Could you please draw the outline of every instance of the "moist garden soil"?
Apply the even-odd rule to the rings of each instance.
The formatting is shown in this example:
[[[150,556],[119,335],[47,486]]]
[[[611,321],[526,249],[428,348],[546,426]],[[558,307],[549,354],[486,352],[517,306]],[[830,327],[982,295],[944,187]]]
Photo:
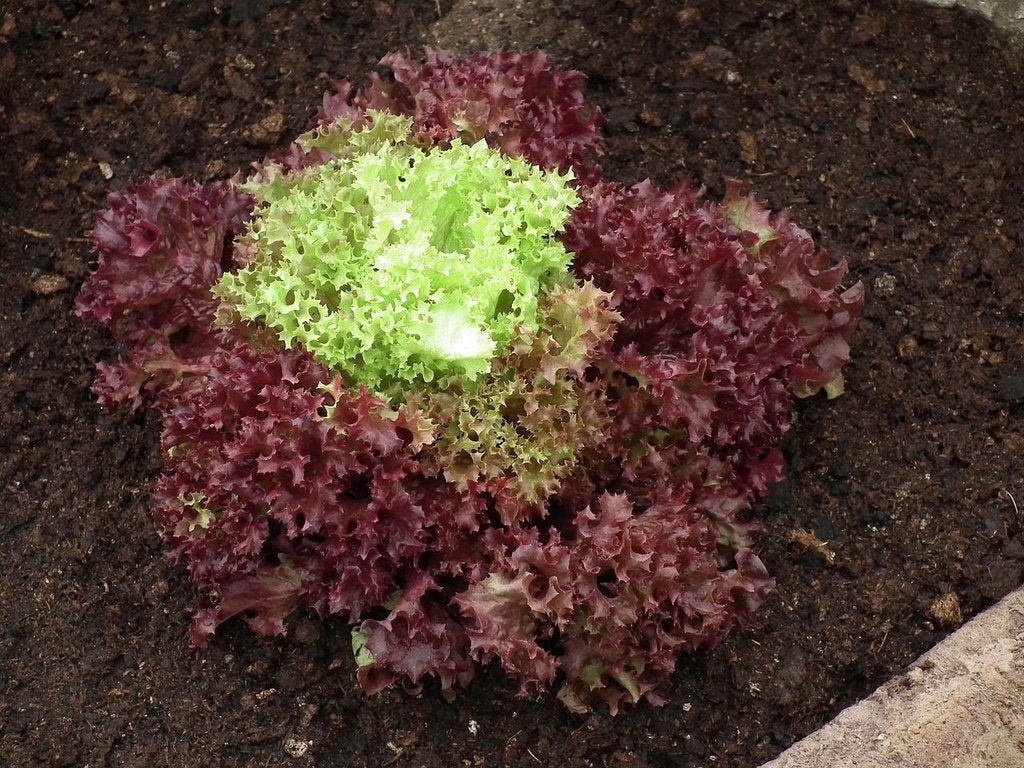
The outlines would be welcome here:
[[[15,766],[411,766],[752,767],[769,758],[893,675],[959,624],[1020,584],[1024,562],[1024,526],[1011,497],[1023,503],[1024,275],[1016,249],[1024,234],[1024,76],[987,25],[957,12],[883,0],[649,1],[580,0],[530,3],[374,2],[57,2],[24,0],[0,15],[0,465],[0,763]],[[552,697],[521,701],[499,671],[488,670],[450,703],[430,684],[419,697],[397,690],[369,699],[355,686],[349,636],[342,623],[299,617],[286,638],[265,644],[234,621],[198,656],[185,645],[192,598],[186,577],[165,562],[147,512],[146,484],[160,468],[157,425],[145,415],[102,412],[89,392],[95,362],[116,354],[105,334],[76,320],[71,305],[92,258],[86,234],[107,193],[153,172],[207,179],[227,177],[303,130],[330,78],[360,79],[385,52],[468,30],[443,20],[469,4],[484,31],[520,18],[523,35],[589,76],[588,95],[608,115],[606,173],[615,180],[670,183],[687,174],[719,197],[725,176],[737,177],[777,209],[786,209],[870,288],[843,397],[803,402],[787,442],[788,478],[758,509],[767,526],[759,549],[779,583],[759,625],[709,652],[682,659],[668,706],[574,717]]]

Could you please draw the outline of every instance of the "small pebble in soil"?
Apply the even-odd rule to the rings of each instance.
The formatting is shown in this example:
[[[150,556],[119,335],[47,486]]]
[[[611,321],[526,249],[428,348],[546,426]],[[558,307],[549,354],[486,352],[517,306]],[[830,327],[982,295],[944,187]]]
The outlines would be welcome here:
[[[915,337],[911,334],[907,334],[900,339],[897,346],[897,353],[900,359],[904,361],[911,361],[917,358],[919,353],[919,346]]]
[[[288,756],[297,759],[303,757],[308,751],[312,744],[310,741],[293,738],[287,738],[283,745],[283,749]]]
[[[32,282],[31,287],[32,291],[38,295],[45,296],[49,296],[65,290],[69,287],[69,281],[61,275],[46,274],[38,277]]]
[[[884,273],[875,279],[873,285],[875,294],[879,296],[890,296],[895,293],[897,286],[897,278],[893,275],[888,273]]]
[[[691,26],[699,22],[701,18],[701,12],[698,8],[690,7],[685,7],[677,13],[676,18],[678,24],[684,28]]]
[[[956,593],[947,593],[933,602],[927,612],[929,618],[940,626],[949,628],[959,626],[964,622],[959,599]]]
[[[269,147],[274,145],[280,140],[286,125],[286,118],[281,112],[274,112],[246,129],[243,133],[244,139],[250,144],[257,147]]]

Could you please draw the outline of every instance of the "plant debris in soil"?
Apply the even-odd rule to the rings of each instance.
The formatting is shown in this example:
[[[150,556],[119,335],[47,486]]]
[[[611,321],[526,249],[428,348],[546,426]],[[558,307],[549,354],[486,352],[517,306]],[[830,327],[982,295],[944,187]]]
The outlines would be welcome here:
[[[870,297],[841,399],[805,402],[787,443],[788,477],[760,508],[768,527],[759,551],[779,583],[758,628],[682,661],[668,706],[579,718],[551,698],[517,700],[514,685],[491,669],[449,703],[430,685],[418,698],[396,690],[368,699],[356,688],[348,634],[340,624],[302,616],[283,640],[262,644],[234,624],[198,656],[185,643],[192,600],[185,576],[165,563],[148,514],[146,486],[160,466],[156,424],[143,417],[101,412],[89,391],[96,361],[114,356],[110,340],[73,318],[72,301],[92,259],[85,237],[106,194],[150,173],[211,179],[228,176],[304,129],[316,99],[333,78],[358,77],[389,51],[436,41],[452,2],[265,2],[134,4],[30,0],[0,14],[0,483],[4,489],[0,533],[0,752],[12,766],[402,766],[756,767],[900,670],[956,626],[1019,585],[1024,565],[1024,528],[1014,502],[1024,500],[1018,465],[1024,434],[1017,423],[1024,403],[1023,282],[1015,251],[1022,238],[1024,77],[989,26],[959,12],[885,0],[772,0],[729,5],[706,0],[532,3],[545,11],[529,35],[559,63],[588,73],[587,97],[608,115],[606,168],[614,180],[669,183],[686,173],[719,198],[729,175],[793,217],[869,286]]]

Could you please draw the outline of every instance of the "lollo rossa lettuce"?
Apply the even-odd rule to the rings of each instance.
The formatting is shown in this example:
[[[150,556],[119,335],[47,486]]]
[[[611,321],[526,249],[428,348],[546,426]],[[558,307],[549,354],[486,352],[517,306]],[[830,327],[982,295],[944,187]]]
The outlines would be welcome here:
[[[497,661],[529,696],[560,680],[559,699],[577,713],[604,702],[613,713],[642,699],[662,704],[678,656],[713,644],[752,619],[774,583],[753,549],[759,527],[750,507],[782,473],[778,442],[789,427],[793,397],[838,393],[863,299],[862,286],[841,287],[847,267],[816,248],[807,233],[730,185],[723,203],[708,203],[686,184],[664,193],[647,181],[630,187],[600,181],[600,114],[582,100],[580,73],[554,69],[541,52],[455,56],[429,48],[424,63],[398,53],[383,59],[394,77],[373,76],[366,89],[336,83],[309,133],[256,165],[249,178],[208,185],[150,178],[111,196],[92,233],[99,262],[78,296],[78,314],[107,326],[127,350],[118,362],[101,365],[94,389],[103,405],[154,409],[162,419],[165,466],[152,488],[154,519],[172,560],[186,568],[200,596],[190,642],[202,648],[221,623],[240,615],[262,637],[285,633],[287,618],[302,607],[349,621],[358,680],[368,692],[436,677],[444,691],[469,683],[478,664]]]

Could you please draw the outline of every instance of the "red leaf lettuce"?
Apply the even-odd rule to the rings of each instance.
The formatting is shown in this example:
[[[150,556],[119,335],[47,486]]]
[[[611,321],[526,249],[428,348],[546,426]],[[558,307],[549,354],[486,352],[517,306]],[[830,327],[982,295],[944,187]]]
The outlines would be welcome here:
[[[546,169],[575,172],[581,201],[560,239],[573,257],[575,278],[540,299],[537,324],[496,355],[486,379],[374,394],[258,324],[230,321],[210,288],[248,260],[241,243],[255,202],[235,181],[203,185],[151,179],[111,196],[92,234],[100,262],[77,298],[79,315],[108,326],[126,350],[119,362],[100,365],[95,390],[103,404],[153,408],[162,420],[165,467],[153,485],[154,518],[171,559],[187,569],[200,595],[190,640],[201,648],[223,621],[242,615],[260,636],[284,633],[287,617],[303,606],[351,622],[359,681],[367,691],[437,677],[444,689],[470,682],[477,664],[497,661],[529,696],[561,677],[560,699],[575,712],[604,700],[613,712],[642,699],[661,704],[678,655],[709,647],[752,618],[773,584],[755,552],[751,504],[782,476],[779,440],[789,427],[793,396],[842,391],[841,371],[864,298],[860,284],[842,289],[846,266],[815,248],[808,234],[730,186],[722,204],[709,203],[685,185],[663,193],[647,181],[631,187],[599,182],[600,116],[580,95],[581,73],[553,69],[542,54],[477,54],[463,59],[429,49],[424,63],[396,53],[382,61],[394,73],[360,90],[342,81],[325,97],[318,123],[369,124],[368,110],[391,111],[413,119],[413,141],[425,148],[478,140]],[[293,145],[257,166],[257,181],[332,161],[331,152]]]

